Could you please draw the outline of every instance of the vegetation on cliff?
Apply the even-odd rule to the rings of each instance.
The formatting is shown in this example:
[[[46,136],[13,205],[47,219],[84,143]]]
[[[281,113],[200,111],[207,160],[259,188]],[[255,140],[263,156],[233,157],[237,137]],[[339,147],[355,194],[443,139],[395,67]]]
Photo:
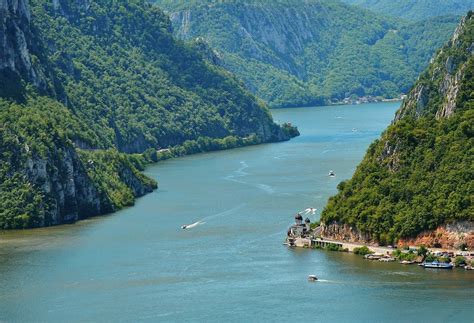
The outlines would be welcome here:
[[[156,0],[157,5],[166,9],[170,13],[176,35],[185,40],[200,38],[207,42],[217,51],[221,64],[239,76],[251,91],[273,106],[319,105],[353,96],[357,97],[368,96],[393,98],[407,92],[418,75],[427,65],[432,55],[451,35],[458,21],[456,17],[437,17],[421,22],[402,22],[335,1],[305,1],[287,0],[271,1],[255,0],[242,2],[235,0],[215,1],[207,0],[185,1]]]
[[[350,180],[338,184],[339,193],[330,199],[322,214],[322,221],[327,224],[334,223],[345,223],[369,235],[372,239],[385,244],[391,244],[399,238],[412,237],[425,230],[432,230],[446,222],[463,220],[474,221],[474,209],[472,202],[474,195],[474,126],[474,15],[470,11],[447,45],[440,50],[426,71],[422,73],[406,100],[398,112],[394,121],[377,141],[370,146],[365,157]]]
[[[194,45],[184,43],[173,38],[168,18],[157,8],[143,1],[31,0],[0,0],[0,33],[6,41],[0,43],[0,170],[0,229],[35,227],[70,222],[86,217],[110,212],[134,202],[134,198],[152,190],[157,184],[140,173],[147,162],[178,155],[288,139],[297,131],[291,127],[282,127],[274,123],[265,105],[248,92],[240,82],[224,69],[215,65]],[[161,148],[170,148],[163,153],[155,153]]]
[[[411,20],[422,20],[431,17],[447,15],[455,15],[462,16],[468,11],[474,9],[474,0],[399,0],[395,1],[391,0],[341,0],[346,3],[363,7],[379,13]]]

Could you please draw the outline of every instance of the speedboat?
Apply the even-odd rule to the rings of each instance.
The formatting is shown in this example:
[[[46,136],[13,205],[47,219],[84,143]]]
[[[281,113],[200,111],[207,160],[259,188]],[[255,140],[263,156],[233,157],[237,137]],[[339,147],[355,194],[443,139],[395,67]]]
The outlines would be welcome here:
[[[328,176],[333,177],[335,177],[335,175],[334,171],[330,170],[328,174]]]
[[[308,281],[309,281],[313,282],[318,280],[317,276],[315,275],[309,275],[308,277]]]

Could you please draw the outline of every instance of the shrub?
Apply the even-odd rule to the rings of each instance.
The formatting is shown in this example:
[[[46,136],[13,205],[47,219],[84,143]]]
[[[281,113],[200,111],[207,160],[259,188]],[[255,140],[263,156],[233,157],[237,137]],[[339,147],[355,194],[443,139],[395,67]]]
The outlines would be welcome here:
[[[370,250],[367,246],[361,246],[363,247],[358,247],[354,248],[353,252],[356,254],[364,256],[368,254],[373,254],[374,252]]]
[[[461,265],[465,265],[467,264],[466,259],[465,257],[461,256],[457,256],[454,261],[455,265],[455,266],[459,267]]]

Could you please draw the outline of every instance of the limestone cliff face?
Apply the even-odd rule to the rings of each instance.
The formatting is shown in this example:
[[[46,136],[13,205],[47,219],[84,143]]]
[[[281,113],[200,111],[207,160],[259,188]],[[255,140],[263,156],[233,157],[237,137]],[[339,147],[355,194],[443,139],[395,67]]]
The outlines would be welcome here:
[[[26,143],[15,147],[10,151],[11,159],[6,161],[12,165],[12,170],[19,173],[32,189],[40,192],[41,201],[29,226],[38,227],[69,223],[93,216],[114,212],[116,208],[107,191],[101,188],[102,184],[95,181],[89,175],[88,168],[96,168],[94,161],[81,159],[76,148],[66,142],[49,149],[41,155],[31,149]],[[142,196],[156,188],[151,182],[146,182],[127,164],[118,162],[119,166],[115,174],[105,174],[105,176],[115,176],[131,190],[134,197]],[[9,229],[11,224],[4,223],[4,228]],[[24,138],[19,137],[17,141],[22,142]],[[111,157],[110,163],[116,163]]]
[[[48,158],[42,158],[35,156],[29,157],[26,161],[24,170],[25,176],[31,184],[39,187],[52,202],[45,210],[45,214],[39,226],[52,225],[75,222],[80,219],[114,211],[113,207],[106,197],[101,195],[87,174],[82,164],[73,148],[58,148],[54,151],[50,151]]]
[[[34,34],[31,28],[31,15],[27,0],[0,0],[0,76],[4,78],[6,82],[18,82],[19,79],[23,78],[35,85],[39,89],[46,90],[47,84],[45,73],[38,64],[33,61],[40,59],[34,55],[38,48]]]
[[[370,234],[368,233],[361,232],[357,227],[342,223],[333,222],[329,224],[321,223],[321,235],[328,238],[341,241],[357,242],[362,243],[370,243],[374,242]]]
[[[184,39],[192,39],[199,36],[205,36],[199,34],[199,25],[203,15],[213,16],[214,10],[232,14],[233,19],[232,24],[238,25],[233,39],[222,39],[221,47],[231,52],[237,52],[245,45],[247,58],[262,61],[292,73],[303,79],[307,76],[305,63],[298,60],[298,56],[303,54],[308,44],[320,38],[321,31],[319,26],[331,23],[327,21],[320,21],[316,24],[311,14],[325,9],[319,4],[308,4],[305,12],[287,7],[285,10],[276,10],[271,5],[237,4],[226,3],[217,8],[210,4],[208,8],[188,9],[170,13],[170,18],[179,36]]]
[[[446,118],[452,115],[456,109],[459,89],[463,80],[468,59],[463,60],[463,62],[457,62],[454,57],[450,54],[450,49],[458,49],[463,45],[459,37],[465,32],[467,21],[473,19],[472,17],[464,17],[455,31],[451,39],[446,47],[441,49],[431,61],[431,67],[427,72],[427,81],[422,80],[417,83],[408,96],[397,113],[394,122],[396,122],[406,116],[410,116],[419,117],[428,113],[434,113],[437,118]],[[470,43],[467,47],[462,49],[467,57],[474,56],[474,43]],[[443,98],[441,104],[433,100],[434,96]],[[435,110],[431,109],[427,109],[428,106],[437,108]]]

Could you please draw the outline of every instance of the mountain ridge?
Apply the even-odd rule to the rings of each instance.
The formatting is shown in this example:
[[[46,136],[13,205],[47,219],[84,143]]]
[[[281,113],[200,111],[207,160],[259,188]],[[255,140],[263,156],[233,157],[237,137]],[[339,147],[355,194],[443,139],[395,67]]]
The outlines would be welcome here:
[[[231,0],[217,2],[206,0],[186,2],[158,0],[153,2],[166,10],[170,15],[176,35],[185,40],[203,39],[220,54],[222,65],[240,77],[251,91],[274,107],[326,104],[352,96],[359,97],[367,96],[395,98],[408,91],[412,83],[427,64],[434,51],[448,39],[458,22],[458,17],[436,17],[424,22],[398,22],[392,18],[380,17],[369,11],[335,1],[279,1],[269,2],[254,0],[243,3]]]
[[[386,0],[342,0],[346,3],[366,8],[375,12],[411,20],[423,20],[429,17],[433,17],[447,15],[456,15],[461,17],[468,11],[474,9],[474,0],[400,0],[396,1]]]
[[[393,122],[376,142],[371,145],[352,178],[338,185],[338,194],[330,198],[322,214],[323,234],[329,237],[385,244],[404,243],[410,241],[423,241],[431,246],[458,247],[463,244],[474,245],[474,234],[457,234],[454,238],[441,241],[435,232],[448,232],[459,223],[459,228],[469,228],[474,220],[472,200],[474,193],[472,185],[474,177],[473,169],[474,133],[474,91],[474,16],[472,10],[462,21],[449,42],[439,50],[429,67],[423,72],[398,111]],[[466,220],[469,225],[462,225]]]

